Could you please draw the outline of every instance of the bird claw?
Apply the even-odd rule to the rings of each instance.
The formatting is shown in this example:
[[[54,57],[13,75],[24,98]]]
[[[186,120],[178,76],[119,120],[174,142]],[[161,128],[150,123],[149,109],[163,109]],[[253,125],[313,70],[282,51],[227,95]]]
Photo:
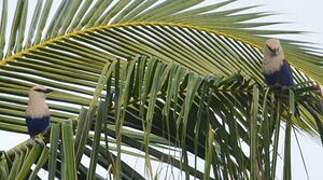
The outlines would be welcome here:
[[[39,139],[34,139],[34,142],[42,147],[45,147],[45,144],[43,140]]]
[[[33,139],[33,141],[43,147],[45,146],[45,142],[43,140],[44,138],[42,134],[40,134],[36,135]]]

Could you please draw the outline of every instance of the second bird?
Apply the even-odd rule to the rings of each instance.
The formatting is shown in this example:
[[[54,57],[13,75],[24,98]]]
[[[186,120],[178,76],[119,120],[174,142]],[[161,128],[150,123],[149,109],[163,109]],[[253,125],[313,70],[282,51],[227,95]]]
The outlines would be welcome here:
[[[38,85],[31,88],[31,89],[29,93],[28,108],[27,106],[26,113],[26,121],[28,130],[28,134],[29,134],[31,138],[33,138],[39,134],[44,134],[48,130],[50,122],[50,114],[49,109],[46,103],[46,94],[51,92],[53,91],[43,86]]]
[[[269,39],[268,41],[267,39],[264,49],[263,68],[265,80],[266,84],[270,86],[270,87],[274,87],[287,88],[293,85],[294,85],[293,79],[293,75],[292,70],[290,66],[285,58],[283,49],[278,39]]]

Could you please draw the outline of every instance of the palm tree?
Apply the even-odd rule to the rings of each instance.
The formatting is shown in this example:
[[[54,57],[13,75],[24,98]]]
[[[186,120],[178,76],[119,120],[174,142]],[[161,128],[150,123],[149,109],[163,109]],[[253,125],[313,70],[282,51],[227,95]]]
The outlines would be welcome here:
[[[0,130],[26,134],[27,130],[24,120],[28,91],[34,84],[43,84],[56,90],[48,97],[52,120],[50,134],[43,139],[48,145],[43,146],[31,140],[22,143],[7,151],[1,152],[0,167],[0,178],[8,179],[40,178],[37,174],[41,168],[49,172],[49,180],[55,177],[67,179],[104,179],[103,174],[108,174],[116,179],[145,179],[142,175],[123,158],[125,155],[144,159],[146,178],[157,179],[160,172],[152,166],[153,162],[163,162],[167,168],[165,177],[169,177],[173,168],[183,172],[186,179],[192,177],[207,179],[272,179],[276,177],[277,152],[279,140],[284,141],[284,179],[291,179],[291,133],[293,129],[301,130],[315,135],[323,135],[322,118],[318,105],[320,98],[316,90],[318,84],[323,82],[321,73],[322,63],[322,56],[313,49],[309,49],[305,42],[283,40],[282,43],[289,61],[294,67],[296,85],[277,97],[278,92],[267,87],[264,83],[261,67],[262,52],[261,48],[265,40],[264,35],[291,34],[301,33],[296,31],[285,31],[259,30],[254,28],[276,24],[271,22],[267,23],[252,23],[248,21],[271,15],[267,13],[238,13],[254,7],[250,6],[227,10],[220,9],[235,1],[227,0],[201,6],[202,0],[168,0],[164,1],[152,0],[122,0],[118,1],[106,0],[70,0],[66,1],[38,0],[36,5],[28,5],[29,0],[18,0],[12,22],[9,17],[7,0],[2,0],[0,47],[1,51],[0,74]],[[285,125],[285,139],[278,139],[281,125]],[[293,116],[296,102],[300,110],[300,116]],[[91,158],[88,166],[83,160],[87,157]],[[103,167],[104,173],[98,173],[98,167]]]

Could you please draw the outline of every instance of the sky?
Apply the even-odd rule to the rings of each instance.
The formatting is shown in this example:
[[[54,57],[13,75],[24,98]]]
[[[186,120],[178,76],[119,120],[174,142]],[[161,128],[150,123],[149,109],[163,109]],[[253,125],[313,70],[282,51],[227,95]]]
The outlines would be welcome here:
[[[266,29],[291,30],[295,30],[308,31],[304,34],[299,36],[288,36],[282,37],[312,42],[316,43],[316,46],[323,49],[323,22],[321,19],[322,13],[323,1],[317,0],[309,0],[305,1],[301,0],[239,0],[227,8],[229,9],[234,7],[238,7],[252,5],[263,5],[251,11],[257,12],[260,11],[273,12],[279,14],[274,16],[264,18],[258,21],[276,21],[289,22],[288,24],[276,25]],[[297,136],[300,142],[301,148],[304,155],[310,180],[318,180],[322,179],[322,175],[323,149],[318,138],[309,136],[309,135],[302,133],[298,133]],[[294,134],[292,134],[293,138],[292,147],[292,175],[294,180],[302,180],[306,179],[306,175]],[[27,136],[0,131],[0,150],[7,150],[28,138]],[[282,167],[278,167],[278,179],[282,179]],[[206,0],[206,3],[216,2],[214,0]],[[281,143],[280,148],[280,152],[283,152],[283,147]],[[16,1],[9,1],[9,5],[11,5]],[[30,3],[37,2],[34,0],[30,0]],[[15,11],[12,7],[9,11]],[[134,161],[133,163],[142,163],[140,162]],[[284,137],[282,132],[281,137],[282,139]]]

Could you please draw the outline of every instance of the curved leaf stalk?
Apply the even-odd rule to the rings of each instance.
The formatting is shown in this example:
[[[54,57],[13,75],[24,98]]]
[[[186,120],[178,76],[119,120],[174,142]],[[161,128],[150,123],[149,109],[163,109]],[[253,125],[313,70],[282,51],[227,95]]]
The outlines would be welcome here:
[[[259,90],[257,86],[255,85],[253,88],[253,99],[251,111],[250,124],[250,148],[250,156],[251,176],[250,180],[254,180],[258,179],[259,173],[259,171],[257,167],[258,157],[257,156],[257,138],[258,132],[257,123],[257,119],[259,104]]]
[[[61,124],[62,133],[62,140],[63,144],[62,148],[64,157],[62,167],[62,171],[61,169],[63,179],[67,179],[76,180],[77,178],[77,168],[75,159],[74,142],[73,133],[72,122],[70,121],[66,121]]]
[[[49,172],[48,178],[49,180],[53,180],[55,179],[57,160],[57,153],[59,141],[60,135],[60,124],[54,123],[51,124],[50,141],[50,146],[48,158],[49,158],[48,167],[48,174]]]
[[[279,137],[280,125],[281,121],[280,117],[281,113],[281,99],[277,99],[276,102],[277,105],[275,109],[275,113],[276,117],[274,123],[274,132],[275,130],[274,139],[272,160],[271,169],[271,179],[275,179],[276,177],[276,173],[277,161],[278,153]]]

